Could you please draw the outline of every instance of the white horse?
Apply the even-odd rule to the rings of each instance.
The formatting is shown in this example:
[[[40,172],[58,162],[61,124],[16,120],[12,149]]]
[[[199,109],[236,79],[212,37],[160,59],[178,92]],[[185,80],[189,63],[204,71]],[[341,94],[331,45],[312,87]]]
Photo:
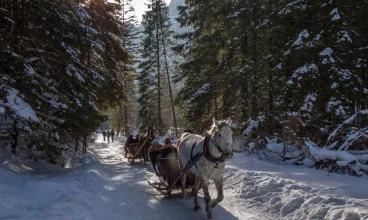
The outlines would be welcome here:
[[[230,127],[232,122],[230,118],[226,121],[217,121],[213,118],[213,124],[211,128],[204,137],[198,135],[192,134],[185,136],[181,141],[179,145],[179,158],[181,169],[183,169],[186,164],[197,155],[201,156],[199,160],[189,170],[196,175],[194,186],[194,203],[195,205],[194,210],[196,211],[200,209],[198,202],[198,192],[200,184],[204,193],[204,199],[206,206],[206,210],[208,219],[212,219],[212,209],[220,202],[224,199],[223,188],[223,175],[226,159],[231,159],[233,155],[232,148],[233,141],[232,134],[233,133]],[[217,199],[211,199],[208,189],[208,183],[211,178],[215,183],[217,191]],[[185,198],[185,188],[186,174],[181,178],[182,188],[182,197]]]

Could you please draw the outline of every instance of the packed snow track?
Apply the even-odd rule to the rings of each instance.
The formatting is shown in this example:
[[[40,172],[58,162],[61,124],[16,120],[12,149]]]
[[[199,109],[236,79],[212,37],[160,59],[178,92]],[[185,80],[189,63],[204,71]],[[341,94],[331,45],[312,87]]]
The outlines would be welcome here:
[[[165,198],[146,182],[156,180],[150,165],[141,163],[129,164],[124,156],[123,148],[124,138],[117,138],[116,143],[105,143],[100,135],[96,142],[91,144],[88,148],[88,153],[84,156],[83,165],[77,168],[60,169],[38,164],[21,164],[4,151],[0,152],[0,219],[147,219],[151,220],[174,219],[206,219],[205,207],[202,193],[200,199],[202,210],[198,212],[193,211],[193,197],[189,196],[185,199],[180,198],[179,193],[171,198]],[[213,211],[213,219],[332,219],[368,219],[368,193],[366,189],[368,179],[364,177],[359,178],[328,173],[307,168],[287,165],[281,165],[259,160],[256,156],[239,153],[227,165],[225,173],[225,199]],[[217,195],[212,183],[210,189],[213,198]]]

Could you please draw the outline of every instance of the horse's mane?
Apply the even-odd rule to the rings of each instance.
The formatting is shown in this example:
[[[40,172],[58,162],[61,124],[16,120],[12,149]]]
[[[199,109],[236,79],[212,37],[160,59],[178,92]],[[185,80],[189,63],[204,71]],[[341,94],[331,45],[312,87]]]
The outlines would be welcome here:
[[[210,130],[206,131],[207,134],[211,136],[218,130],[225,126],[229,126],[226,121],[219,121],[219,126],[216,126],[214,123],[211,127]]]

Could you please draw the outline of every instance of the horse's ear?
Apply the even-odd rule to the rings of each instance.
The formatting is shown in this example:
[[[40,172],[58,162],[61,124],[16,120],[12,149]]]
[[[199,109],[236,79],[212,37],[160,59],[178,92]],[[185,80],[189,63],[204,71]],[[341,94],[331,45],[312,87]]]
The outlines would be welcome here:
[[[232,123],[232,121],[230,117],[229,117],[226,122],[230,127]]]
[[[214,118],[213,118],[213,122],[216,127],[217,127],[221,124]]]

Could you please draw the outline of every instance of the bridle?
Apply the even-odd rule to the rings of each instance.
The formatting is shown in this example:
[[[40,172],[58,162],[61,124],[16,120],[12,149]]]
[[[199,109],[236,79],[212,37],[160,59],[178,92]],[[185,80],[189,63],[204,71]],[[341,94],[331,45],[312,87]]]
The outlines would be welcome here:
[[[211,137],[210,135],[209,139],[215,146],[218,150],[221,155],[223,151],[219,144],[217,143],[216,136],[218,131],[217,130],[213,136],[214,136],[214,142]]]
[[[217,127],[218,129],[214,134],[214,135],[211,135],[207,133],[204,136],[203,148],[201,152],[194,156],[193,153],[194,149],[197,145],[198,143],[202,141],[203,137],[194,143],[192,147],[191,154],[191,160],[193,160],[198,154],[202,154],[206,159],[216,164],[214,168],[218,168],[218,164],[219,164],[225,161],[225,157],[223,153],[223,150],[218,143],[216,139],[216,136],[218,132],[224,125]],[[211,154],[209,148],[209,141],[211,141],[217,149],[221,155],[220,157],[215,157],[212,155]],[[212,136],[214,136],[215,137],[213,141],[212,139]],[[197,167],[198,166],[194,163],[195,166]]]

